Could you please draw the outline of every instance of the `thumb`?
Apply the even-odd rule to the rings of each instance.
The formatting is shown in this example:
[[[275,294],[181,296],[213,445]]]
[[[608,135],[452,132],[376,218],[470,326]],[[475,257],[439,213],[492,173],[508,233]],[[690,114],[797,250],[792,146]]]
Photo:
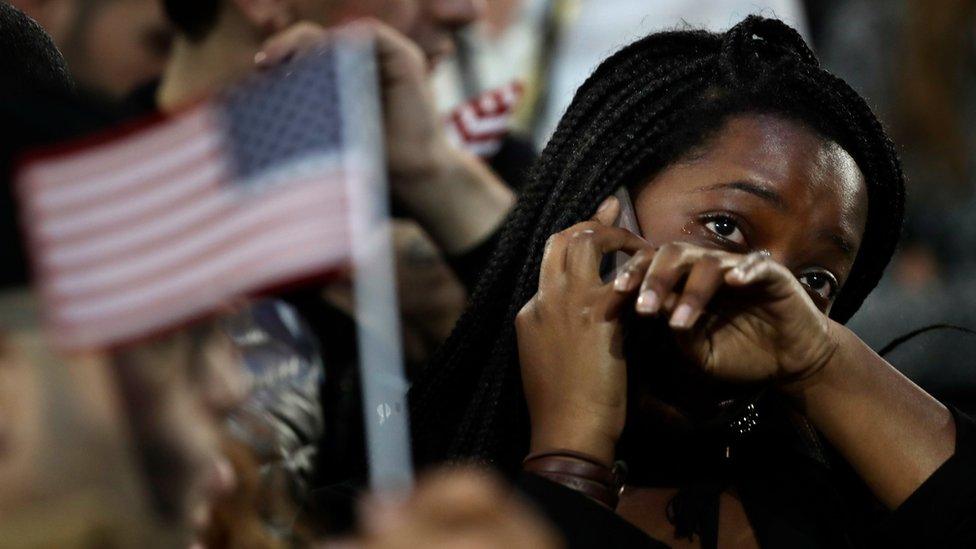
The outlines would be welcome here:
[[[303,22],[292,26],[266,40],[259,51],[255,56],[255,63],[260,67],[268,67],[282,62],[291,57],[305,52],[324,42],[329,37],[329,33],[323,28],[312,23]]]
[[[350,26],[350,30],[361,32],[374,39],[383,80],[387,82],[412,79],[419,81],[423,81],[427,73],[427,63],[423,53],[418,46],[400,32],[385,24],[372,19],[365,19]]]
[[[592,220],[604,225],[611,226],[616,222],[621,212],[619,200],[614,196],[610,196],[600,204],[595,215],[593,216]]]

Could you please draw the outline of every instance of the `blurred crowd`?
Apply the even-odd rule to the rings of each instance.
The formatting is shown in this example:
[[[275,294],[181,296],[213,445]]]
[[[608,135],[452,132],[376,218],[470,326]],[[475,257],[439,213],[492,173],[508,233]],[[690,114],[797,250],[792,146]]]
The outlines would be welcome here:
[[[420,51],[426,70],[399,76],[429,83],[437,110],[425,113],[425,98],[398,98],[399,119],[386,121],[396,223],[394,233],[402,333],[408,378],[447,339],[490,252],[489,238],[511,209],[529,166],[548,140],[574,93],[602,59],[639,36],[667,28],[725,29],[752,12],[780,18],[798,29],[829,69],[848,81],[869,100],[899,144],[909,182],[907,236],[885,281],[851,325],[874,348],[915,329],[942,323],[976,330],[976,221],[976,131],[976,0],[603,0],[11,0],[7,3],[37,22],[22,21],[5,5],[0,18],[0,81],[12,90],[30,78],[53,79],[66,67],[75,90],[65,95],[17,94],[0,104],[3,181],[10,179],[15,154],[159,111],[170,112],[235,82],[258,65],[284,59],[337,25],[365,18],[378,20],[380,39],[406,58]],[[439,546],[556,547],[563,543],[549,524],[499,481],[480,471],[437,471],[423,477],[413,494],[375,494],[362,500],[358,484],[366,475],[353,291],[349,279],[231,306],[216,317],[161,339],[65,361],[46,346],[27,278],[12,192],[2,196],[4,289],[0,293],[0,547],[280,547],[284,546],[431,547]],[[435,172],[410,162],[424,156],[411,148],[411,133],[474,97],[519,81],[525,91],[492,155],[460,155],[449,163],[452,194],[408,190]],[[892,363],[925,388],[965,409],[976,410],[976,336],[945,330],[922,334],[891,353]],[[63,57],[22,53],[45,47],[44,29]],[[31,54],[30,67],[16,67]]]

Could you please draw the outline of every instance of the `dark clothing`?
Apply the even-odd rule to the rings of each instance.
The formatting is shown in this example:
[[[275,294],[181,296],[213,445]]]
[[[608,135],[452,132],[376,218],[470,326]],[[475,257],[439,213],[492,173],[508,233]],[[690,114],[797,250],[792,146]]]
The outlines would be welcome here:
[[[750,455],[748,460],[755,460],[731,486],[740,497],[761,547],[784,548],[817,547],[976,547],[976,424],[970,417],[957,413],[957,452],[895,512],[885,512],[866,492],[866,488],[844,467],[831,469],[816,460],[792,459],[784,465],[783,454],[772,459]],[[664,547],[607,508],[573,491],[536,476],[524,475],[518,479],[518,487],[536,503],[565,536],[570,548],[597,547]]]

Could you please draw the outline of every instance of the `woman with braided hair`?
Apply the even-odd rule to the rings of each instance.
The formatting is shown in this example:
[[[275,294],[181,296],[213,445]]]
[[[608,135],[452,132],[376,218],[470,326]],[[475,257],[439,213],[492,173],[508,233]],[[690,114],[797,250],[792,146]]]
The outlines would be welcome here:
[[[581,87],[537,165],[455,332],[413,387],[411,398],[419,458],[424,462],[452,460],[486,462],[512,474],[563,529],[571,545],[657,544],[651,537],[674,546],[845,547],[877,544],[951,546],[976,544],[976,482],[967,471],[976,456],[969,419],[951,411],[907,380],[843,326],[878,282],[896,246],[903,216],[903,177],[895,149],[865,101],[840,80],[824,71],[798,34],[779,21],[751,16],[724,34],[681,30],[651,35],[613,54]],[[630,470],[624,485],[621,462]]]

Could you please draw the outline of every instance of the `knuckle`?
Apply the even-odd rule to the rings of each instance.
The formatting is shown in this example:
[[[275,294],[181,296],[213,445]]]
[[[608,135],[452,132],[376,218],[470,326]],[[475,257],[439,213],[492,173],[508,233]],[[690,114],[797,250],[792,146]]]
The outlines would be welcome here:
[[[573,232],[571,237],[574,242],[588,243],[592,243],[596,236],[596,231],[592,228],[582,228]]]
[[[632,258],[632,262],[639,264],[648,262],[654,257],[655,251],[647,248],[644,248],[637,251]]]
[[[665,283],[664,279],[660,275],[654,274],[649,274],[645,276],[643,284],[644,287],[656,290],[664,289]]]
[[[515,320],[517,325],[523,325],[536,319],[538,315],[537,299],[532,299],[523,306],[516,315]]]
[[[722,258],[716,255],[705,255],[700,258],[698,263],[701,267],[712,271],[717,270],[721,267],[723,263]]]
[[[556,233],[549,236],[546,241],[545,248],[546,251],[550,250],[554,246],[558,244],[561,238],[561,233]]]
[[[706,300],[706,296],[698,290],[692,290],[686,289],[681,297],[681,303],[689,305],[696,309],[703,306]]]
[[[679,243],[670,242],[663,245],[659,248],[659,253],[663,255],[667,255],[669,256],[681,253],[682,251],[682,247]]]
[[[672,262],[678,262],[688,257],[692,250],[692,248],[682,243],[669,243],[662,246],[658,252],[663,261]]]

